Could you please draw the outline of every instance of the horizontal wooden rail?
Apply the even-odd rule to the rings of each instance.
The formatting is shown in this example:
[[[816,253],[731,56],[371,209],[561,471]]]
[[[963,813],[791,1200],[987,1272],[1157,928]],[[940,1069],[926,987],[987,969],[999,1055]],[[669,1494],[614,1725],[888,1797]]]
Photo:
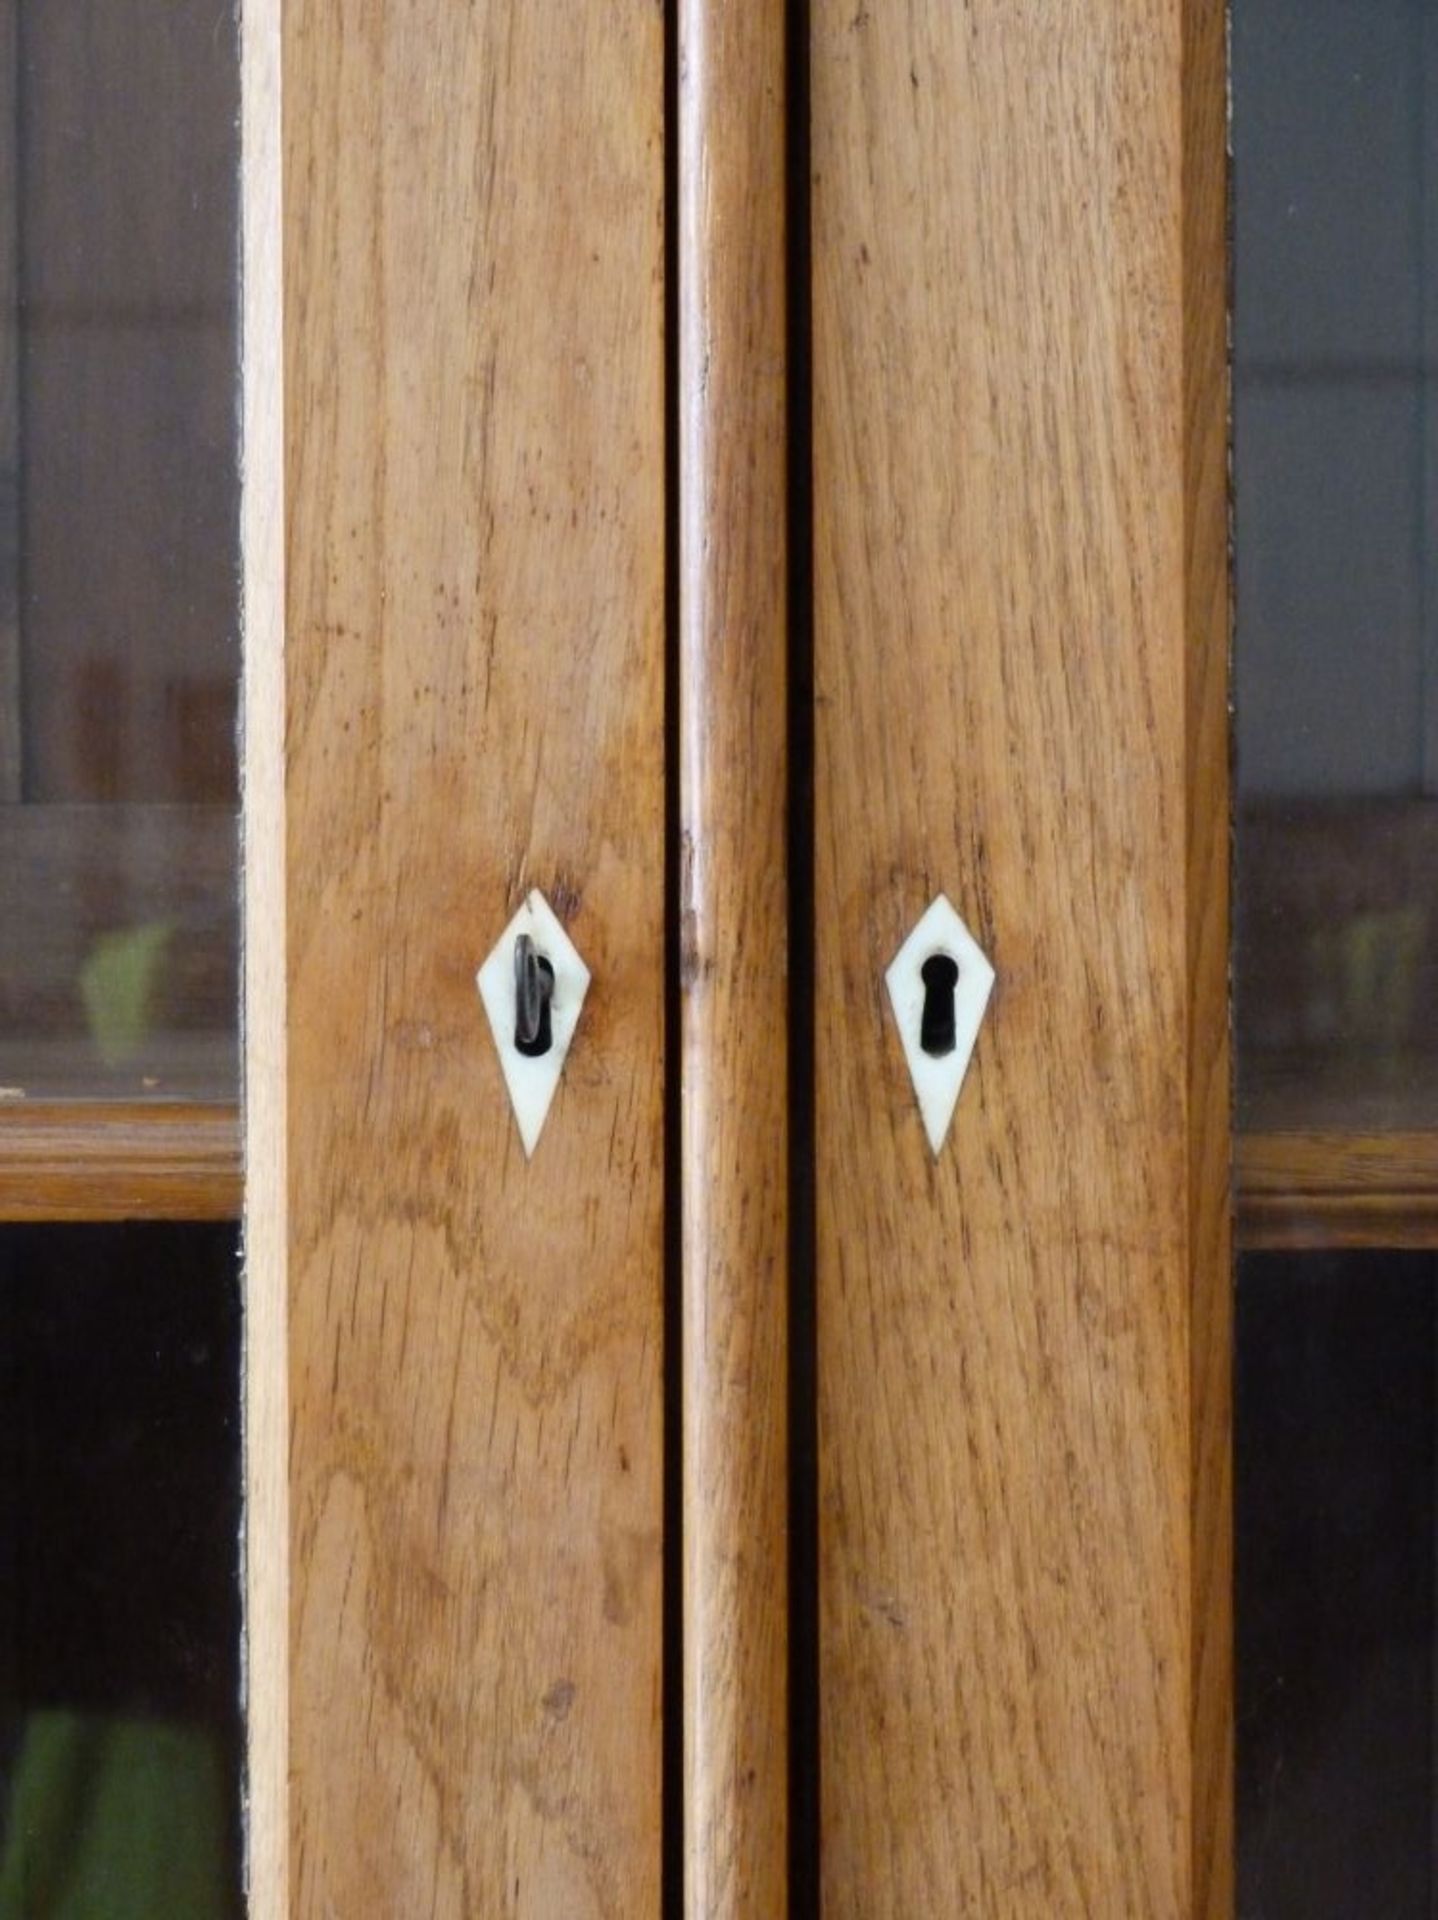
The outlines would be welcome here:
[[[0,1101],[0,1221],[159,1219],[210,1220],[239,1217],[243,1186],[243,1159],[239,1110],[221,1101]],[[1243,1132],[1236,1137],[1235,1205],[1238,1246],[1244,1250],[1377,1246],[1438,1247],[1438,1131],[1345,1131]]]
[[[1375,1246],[1421,1248],[1438,1246],[1438,1131],[1381,1133],[1285,1132],[1240,1134],[1236,1140],[1237,1241],[1242,1250]]]
[[[0,1221],[111,1221],[131,1219],[218,1220],[239,1217],[242,1191],[242,1155],[238,1112],[233,1104],[16,1101],[0,1104]]]

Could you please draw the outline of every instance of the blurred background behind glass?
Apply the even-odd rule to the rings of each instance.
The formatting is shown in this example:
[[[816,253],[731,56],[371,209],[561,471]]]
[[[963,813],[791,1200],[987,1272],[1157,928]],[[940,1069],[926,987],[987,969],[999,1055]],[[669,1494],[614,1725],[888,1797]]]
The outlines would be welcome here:
[[[1433,0],[1233,0],[1236,887],[1238,1262],[1236,1475],[1239,1909],[1247,1917],[1431,1919],[1434,1894],[1435,1257],[1438,1240],[1438,384],[1438,4]]]
[[[228,1920],[242,1910],[242,1792],[237,1055],[237,701],[239,678],[238,20],[225,0],[0,0],[0,1920]]]

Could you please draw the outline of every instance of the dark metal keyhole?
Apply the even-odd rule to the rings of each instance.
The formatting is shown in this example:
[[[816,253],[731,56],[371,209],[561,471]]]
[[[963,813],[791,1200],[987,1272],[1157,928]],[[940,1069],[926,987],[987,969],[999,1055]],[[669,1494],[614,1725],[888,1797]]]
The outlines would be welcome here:
[[[956,963],[948,954],[938,953],[927,958],[920,971],[926,990],[921,1022],[920,1045],[925,1054],[935,1057],[942,1057],[954,1052],[957,1043],[955,997],[959,971]]]
[[[554,970],[549,960],[536,952],[530,935],[522,934],[517,938],[515,948],[515,1049],[525,1057],[543,1057],[553,1046],[551,1010],[554,982]]]

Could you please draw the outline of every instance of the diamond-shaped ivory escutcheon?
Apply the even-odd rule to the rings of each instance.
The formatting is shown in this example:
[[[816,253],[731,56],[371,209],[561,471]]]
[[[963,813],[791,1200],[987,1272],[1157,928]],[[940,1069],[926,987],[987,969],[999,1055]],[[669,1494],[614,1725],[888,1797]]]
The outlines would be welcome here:
[[[532,1155],[549,1113],[592,976],[543,894],[532,889],[476,975],[477,986],[492,1032],[527,1159]],[[550,1046],[538,1056],[522,1052],[516,1042],[518,1014],[515,957],[517,941],[527,933],[537,956],[553,970],[549,1006]]]
[[[993,967],[946,896],[940,892],[905,941],[886,972],[886,983],[930,1147],[936,1158],[946,1138],[995,979]]]

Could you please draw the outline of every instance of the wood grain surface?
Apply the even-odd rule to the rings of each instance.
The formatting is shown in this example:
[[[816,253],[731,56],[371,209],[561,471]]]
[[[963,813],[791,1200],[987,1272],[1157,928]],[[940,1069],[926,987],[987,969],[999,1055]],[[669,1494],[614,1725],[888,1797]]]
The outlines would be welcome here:
[[[241,496],[243,925],[244,1372],[246,1851],[249,1920],[290,1920],[289,1839],[289,1477],[290,1455],[288,1309],[289,1251],[286,806],[285,475],[282,139],[282,0],[246,0],[241,19],[242,492]]]
[[[7,1102],[0,1088],[0,1218],[234,1218],[241,1210],[243,1149],[238,1109],[199,1101],[50,1100]],[[1244,1249],[1402,1246],[1422,1249],[1438,1245],[1438,1134],[1421,1132],[1235,1134],[1234,1192],[1236,1241]]]
[[[663,18],[649,0],[349,8],[333,0],[299,0],[284,11],[288,754],[291,1652],[291,1905],[300,1914],[648,1916],[659,1911],[660,1856],[664,761]],[[543,889],[594,976],[547,1130],[526,1164],[473,977],[529,887]]]
[[[1438,1133],[1428,1131],[1363,1134],[1286,1133],[1238,1135],[1236,1142],[1237,1239],[1244,1249],[1291,1249],[1337,1247],[1438,1248]]]
[[[787,1911],[787,1343],[788,1111],[786,525],[787,498],[784,7],[781,0],[734,8],[727,0],[681,0],[678,9],[678,230],[680,530],[679,741],[681,875],[685,1913],[693,1920],[745,1915],[775,1920]]]
[[[826,1915],[1184,1915],[1221,1910],[1205,1853],[1222,1817],[1226,1701],[1211,1722],[1195,1704],[1222,1666],[1220,1613],[1200,1623],[1224,1520],[1225,1403],[1206,1399],[1219,1346],[1226,1186],[1221,735],[1224,647],[1221,310],[1222,10],[1161,0],[1025,8],[919,0],[896,16],[847,0],[817,0],[813,13],[818,1279],[821,1561],[823,1885]],[[924,907],[945,889],[997,967],[997,983],[947,1146],[931,1158],[883,990],[883,972]]]
[[[173,1219],[177,1221],[238,1219],[241,1208],[241,1159],[238,1117],[234,1107],[184,1102],[62,1101],[0,1100],[0,1221]]]

